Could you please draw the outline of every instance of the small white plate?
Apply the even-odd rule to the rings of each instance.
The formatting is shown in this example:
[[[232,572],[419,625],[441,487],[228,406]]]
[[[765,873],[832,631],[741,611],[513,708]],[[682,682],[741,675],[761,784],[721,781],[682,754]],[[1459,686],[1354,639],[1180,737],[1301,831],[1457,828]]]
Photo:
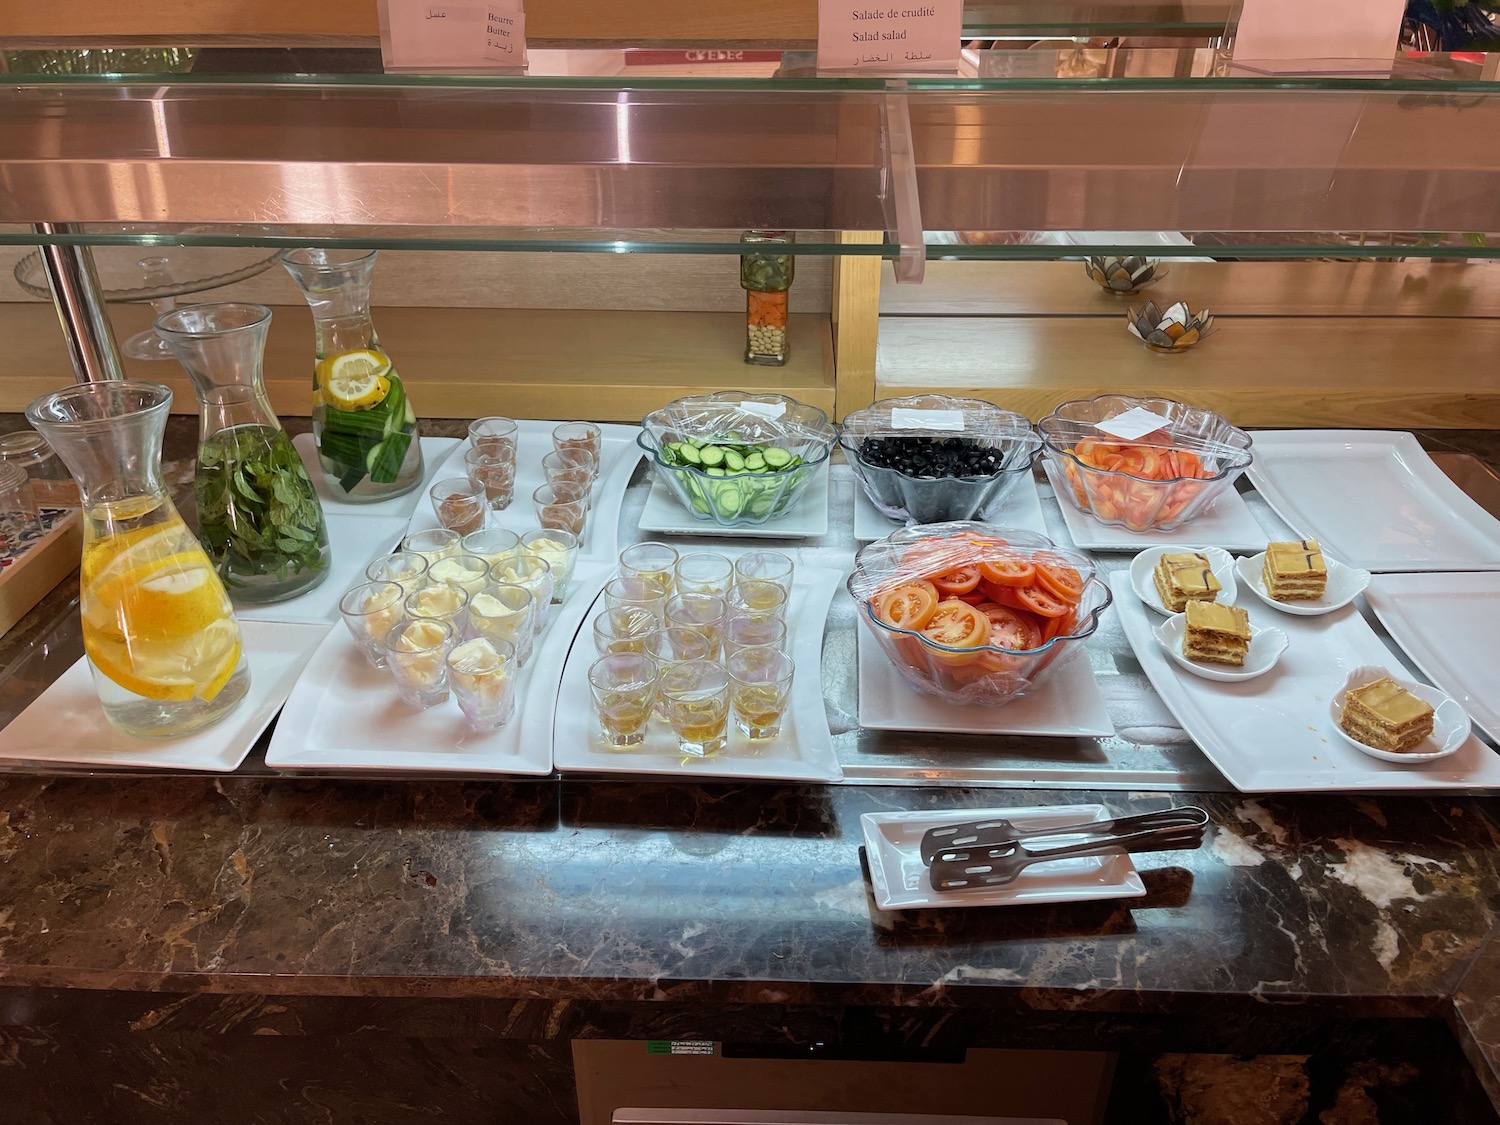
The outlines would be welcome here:
[[[1160,558],[1165,554],[1196,552],[1203,554],[1209,561],[1212,572],[1222,588],[1214,600],[1225,605],[1233,604],[1237,595],[1234,560],[1226,551],[1216,547],[1170,546],[1148,548],[1137,555],[1130,566],[1131,585],[1142,602],[1157,613],[1170,616],[1172,612],[1162,602],[1154,582],[1154,570]]]
[[[644,743],[634,750],[616,751],[601,746],[586,673],[597,656],[586,629],[578,638],[561,677],[552,746],[555,765],[561,773],[641,774],[694,780],[735,778],[803,782],[842,781],[843,773],[834,751],[822,692],[821,655],[824,627],[831,601],[844,576],[839,570],[797,566],[787,620],[791,632],[790,653],[795,665],[791,702],[779,737],[754,746],[732,726],[726,751],[709,759],[682,755],[675,736],[659,719],[653,717]]]
[[[241,624],[243,644],[252,679],[246,697],[220,722],[186,736],[169,739],[142,739],[123,734],[109,723],[100,704],[86,659],[80,658],[5,728],[0,740],[0,759],[113,768],[196,770],[226,773],[237,769],[293,690],[294,683],[327,633],[330,626],[246,621]]]
[[[1236,561],[1236,571],[1246,587],[1266,604],[1284,613],[1299,616],[1316,616],[1334,612],[1348,605],[1369,586],[1372,576],[1368,571],[1342,564],[1324,553],[1327,581],[1324,597],[1316,599],[1283,602],[1272,598],[1265,588],[1262,571],[1265,552],[1256,555],[1243,557]]]
[[[424,461],[424,477],[419,486],[397,497],[369,503],[352,503],[335,497],[320,464],[312,433],[304,433],[295,436],[292,443],[302,459],[327,515],[338,513],[361,516],[409,519],[420,500],[425,499],[427,490],[438,478],[437,474],[444,460],[459,443],[459,438],[425,437],[420,438]]]
[[[602,440],[602,465],[593,489],[579,557],[613,561],[617,555],[619,514],[623,498],[642,453],[635,440],[639,428],[615,423],[600,425]],[[539,526],[532,494],[546,481],[541,461],[553,448],[551,433],[559,421],[517,419],[517,470],[512,503],[503,510],[488,513],[486,527],[508,529],[520,535]],[[438,468],[431,481],[466,477],[464,458],[468,442],[459,442]],[[441,526],[431,500],[425,489],[411,516],[408,533]]]
[[[236,606],[236,616],[243,620],[318,623],[339,621],[338,605],[345,591],[364,582],[364,571],[372,560],[395,550],[405,532],[406,520],[395,517],[370,517],[349,515],[342,511],[325,513],[331,555],[329,573],[318,586],[294,598],[274,604],[251,606]]]
[[[802,494],[787,511],[763,524],[733,527],[695,518],[677,499],[669,487],[652,471],[650,491],[638,524],[640,531],[687,535],[764,538],[813,538],[828,534],[829,466],[827,460],[817,469]]]
[[[858,637],[858,716],[860,725],[868,729],[991,735],[996,734],[1103,738],[1116,734],[1083,646],[1074,641],[1075,650],[1059,658],[1037,690],[1000,706],[958,705],[918,692],[905,682],[865,626],[856,622]]]
[[[1049,534],[1035,480],[1029,476],[1014,484],[1001,506],[984,515],[983,522],[998,526],[1029,530],[1044,535]],[[905,525],[882,514],[870,499],[857,477],[854,481],[854,539],[859,542],[869,542],[884,538]]]
[[[928,829],[955,823],[1003,816],[1022,830],[1036,830],[1111,817],[1101,804],[1076,805],[986,809],[952,809],[939,812],[864,813],[861,822],[874,897],[879,910],[895,910],[1041,904],[1144,896],[1147,891],[1128,854],[1070,857],[1024,868],[1011,885],[969,892],[937,892],[932,889],[920,852],[920,842]],[[1056,843],[1067,842],[1071,837],[1058,836]]]
[[[1174,614],[1155,627],[1154,633],[1160,646],[1178,666],[1202,678],[1223,682],[1237,682],[1253,679],[1264,674],[1273,668],[1288,645],[1288,636],[1276,627],[1261,627],[1250,624],[1251,637],[1243,667],[1238,667],[1193,661],[1182,655],[1182,645],[1186,618],[1186,614]]]
[[[1402,764],[1427,762],[1443,758],[1458,751],[1471,736],[1471,723],[1468,715],[1459,703],[1439,689],[1392,674],[1386,668],[1370,665],[1352,670],[1343,686],[1330,700],[1329,715],[1336,733],[1355,748],[1377,759]],[[1373,747],[1354,738],[1342,728],[1339,721],[1347,692],[1389,675],[1393,681],[1434,708],[1432,735],[1410,752],[1391,752]]]
[[[552,769],[550,734],[560,672],[579,626],[611,569],[599,562],[579,562],[572,596],[553,609],[553,617],[517,681],[516,716],[497,731],[471,733],[453,699],[419,712],[400,701],[390,671],[369,666],[341,624],[331,631],[289,699],[266,754],[266,764],[279,769],[353,770],[363,772],[437,772],[470,775],[547,775]]]
[[[1266,533],[1239,493],[1232,487],[1220,495],[1209,511],[1171,531],[1132,531],[1124,527],[1105,524],[1079,509],[1072,498],[1071,491],[1049,463],[1044,461],[1044,466],[1070,536],[1077,547],[1087,550],[1108,551],[1138,551],[1151,546],[1170,544],[1184,539],[1213,544],[1227,551],[1253,551],[1263,548],[1267,541]]]

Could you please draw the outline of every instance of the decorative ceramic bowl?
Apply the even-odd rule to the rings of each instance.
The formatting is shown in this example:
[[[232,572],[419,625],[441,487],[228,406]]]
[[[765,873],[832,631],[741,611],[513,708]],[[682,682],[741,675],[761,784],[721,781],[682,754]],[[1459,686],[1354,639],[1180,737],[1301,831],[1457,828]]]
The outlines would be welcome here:
[[[1151,350],[1162,353],[1178,353],[1186,350],[1211,333],[1214,325],[1212,314],[1206,309],[1192,313],[1185,302],[1177,302],[1162,310],[1154,302],[1148,301],[1145,305],[1130,312],[1127,317],[1127,329]]]
[[[1132,255],[1124,257],[1112,256],[1090,256],[1086,262],[1086,275],[1109,293],[1120,295],[1133,294],[1143,287],[1161,279],[1167,273],[1155,259]]]

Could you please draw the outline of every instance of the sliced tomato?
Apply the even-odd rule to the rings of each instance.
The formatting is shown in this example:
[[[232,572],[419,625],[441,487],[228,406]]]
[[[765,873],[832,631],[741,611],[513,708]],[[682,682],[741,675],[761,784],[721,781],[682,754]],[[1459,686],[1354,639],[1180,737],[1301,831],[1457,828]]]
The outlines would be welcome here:
[[[977,588],[967,593],[956,595],[958,599],[972,605],[978,605],[989,600],[988,594],[981,588]]]
[[[987,600],[1011,608],[1023,608],[1017,594],[1019,587],[982,582],[981,589],[987,596]]]
[[[967,594],[975,590],[980,581],[980,567],[972,565],[964,565],[935,576],[931,580],[938,592],[945,597]]]
[[[1040,644],[1045,644],[1057,636],[1071,634],[1076,623],[1076,613],[1071,611],[1059,617],[1043,618],[1038,619],[1041,626]]]
[[[901,584],[879,595],[872,606],[876,616],[887,624],[897,628],[919,631],[927,626],[937,611],[939,599],[935,587],[924,579]]]
[[[1080,601],[1084,587],[1084,581],[1080,572],[1057,557],[1039,555],[1033,559],[1035,566],[1036,584],[1060,599],[1076,605]]]
[[[1028,613],[988,601],[976,607],[988,617],[991,624],[989,644],[1013,650],[1031,650],[1043,643],[1042,633],[1034,616]]]
[[[1031,585],[1035,574],[1035,567],[1031,561],[1023,557],[1015,555],[993,555],[982,561],[978,567],[979,574],[987,581],[996,585],[1015,586]]]
[[[1067,614],[1071,608],[1069,604],[1037,585],[1016,588],[1016,595],[1022,607],[1046,618],[1060,618]]]
[[[987,644],[990,632],[990,619],[975,607],[956,599],[940,601],[937,611],[922,631],[924,636],[937,644],[954,649],[974,649]],[[933,650],[934,659],[949,663],[966,663],[976,658],[978,653],[952,653]]]

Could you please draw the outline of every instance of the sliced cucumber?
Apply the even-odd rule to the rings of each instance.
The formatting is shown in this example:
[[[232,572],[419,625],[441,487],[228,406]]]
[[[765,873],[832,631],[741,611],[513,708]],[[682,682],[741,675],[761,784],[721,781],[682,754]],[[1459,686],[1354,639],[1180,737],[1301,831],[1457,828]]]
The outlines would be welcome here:
[[[766,467],[774,471],[781,470],[790,466],[795,455],[783,448],[776,446],[767,446],[761,451]]]

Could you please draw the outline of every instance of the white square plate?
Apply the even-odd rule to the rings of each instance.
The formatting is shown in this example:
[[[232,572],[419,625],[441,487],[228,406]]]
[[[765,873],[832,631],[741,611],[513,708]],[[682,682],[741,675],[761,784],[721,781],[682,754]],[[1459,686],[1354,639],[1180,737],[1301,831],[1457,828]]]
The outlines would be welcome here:
[[[1500,635],[1500,574],[1490,573],[1378,575],[1365,592],[1366,600],[1396,642],[1431,681],[1458,701],[1491,738],[1500,739],[1500,662],[1496,658],[1497,639]]]
[[[602,465],[592,493],[592,507],[588,515],[579,557],[613,561],[617,555],[619,514],[623,496],[642,454],[635,440],[640,428],[616,424],[602,424]],[[541,420],[517,420],[517,468],[513,502],[505,509],[488,513],[486,527],[507,529],[520,534],[539,527],[532,493],[546,481],[540,461],[553,450],[551,433],[560,422]],[[410,519],[409,533],[441,526],[429,495],[424,491]],[[431,481],[466,477],[463,459],[468,442],[461,442],[449,454]]]
[[[660,775],[698,780],[709,778],[832,782],[844,777],[835,755],[823,700],[821,665],[822,634],[832,599],[844,576],[838,570],[797,566],[787,620],[795,669],[790,704],[780,737],[755,747],[731,725],[729,745],[722,754],[709,758],[686,757],[678,751],[676,737],[659,718],[653,718],[645,743],[635,751],[612,751],[601,746],[586,672],[597,656],[586,629],[577,639],[562,675],[552,748],[556,768],[564,774],[575,772]]]
[[[1110,737],[1116,733],[1094,677],[1087,653],[1080,648],[1060,658],[1038,690],[997,707],[961,706],[917,692],[904,681],[864,624],[857,620],[859,669],[858,714],[860,725],[868,729],[973,734],[1008,734],[1045,736]]]
[[[572,597],[553,609],[553,617],[518,679],[516,715],[498,731],[470,732],[453,698],[420,712],[400,701],[390,671],[369,666],[341,623],[328,637],[291,696],[266,753],[266,764],[280,769],[299,769],[457,773],[465,775],[546,775],[552,771],[550,736],[559,676],[573,637],[610,570],[600,563],[579,562]]]
[[[1081,549],[1103,551],[1139,551],[1146,548],[1187,542],[1217,546],[1227,551],[1257,551],[1266,548],[1267,534],[1234,487],[1222,493],[1210,510],[1171,531],[1134,532],[1124,527],[1105,524],[1079,509],[1072,500],[1070,491],[1048,462],[1044,462],[1044,468],[1055,495],[1068,531],[1075,545]]]
[[[302,433],[293,438],[293,444],[302,459],[324,508],[326,516],[336,512],[357,516],[409,519],[416,508],[419,499],[425,498],[427,490],[436,479],[439,467],[460,440],[455,438],[420,437],[424,461],[424,479],[418,487],[402,495],[381,501],[357,504],[336,498],[320,466],[312,433]]]
[[[920,854],[920,842],[929,828],[1002,816],[1026,831],[1108,818],[1110,814],[1101,804],[1076,805],[986,809],[956,809],[940,812],[864,813],[861,820],[874,897],[880,910],[893,910],[1042,904],[1144,896],[1147,891],[1128,854],[1072,857],[1023,868],[1013,884],[971,892],[934,892]],[[1058,835],[1054,840],[1058,846],[1077,838]]]
[[[245,698],[223,720],[194,734],[172,739],[144,739],[127,736],[108,723],[98,699],[86,660],[81,658],[0,733],[0,758],[38,763],[63,763],[85,766],[231,772],[239,766],[288,697],[298,677],[329,629],[328,625],[293,624],[246,621],[240,626],[252,681]]]
[[[1316,538],[1325,550],[1351,566],[1375,572],[1500,569],[1500,523],[1467,495],[1437,467],[1412,434],[1403,431],[1311,430],[1253,433],[1255,460],[1247,474],[1268,503],[1301,537]]]
[[[1294,617],[1277,613],[1243,591],[1237,604],[1248,611],[1253,625],[1280,628],[1290,640],[1276,667],[1261,677],[1236,683],[1215,682],[1182,671],[1162,652],[1151,630],[1158,620],[1130,592],[1128,575],[1119,571],[1110,578],[1116,594],[1115,605],[1129,643],[1161,699],[1209,759],[1241,792],[1445,791],[1500,788],[1500,756],[1472,736],[1456,754],[1430,763],[1406,765],[1380,761],[1358,751],[1334,732],[1328,702],[1343,687],[1350,670],[1365,665],[1383,666],[1400,675],[1400,662],[1353,606],[1319,617]]]
[[[1044,535],[1049,535],[1034,477],[1029,476],[1014,485],[999,508],[986,515],[983,522],[998,526],[1028,530]],[[884,538],[905,525],[883,515],[869,498],[859,480],[854,480],[854,539],[859,542],[868,542]]]
[[[371,517],[350,515],[342,510],[325,512],[331,555],[329,573],[318,586],[294,598],[274,604],[236,607],[236,615],[242,620],[318,623],[338,621],[340,617],[338,606],[343,594],[351,588],[364,582],[364,572],[370,561],[393,551],[405,533],[406,520],[396,517]]]
[[[650,492],[638,524],[641,531],[672,534],[762,538],[806,538],[823,536],[828,532],[829,464],[825,459],[794,505],[781,515],[762,524],[736,527],[723,526],[711,520],[697,520],[677,499],[669,487],[652,471]]]

